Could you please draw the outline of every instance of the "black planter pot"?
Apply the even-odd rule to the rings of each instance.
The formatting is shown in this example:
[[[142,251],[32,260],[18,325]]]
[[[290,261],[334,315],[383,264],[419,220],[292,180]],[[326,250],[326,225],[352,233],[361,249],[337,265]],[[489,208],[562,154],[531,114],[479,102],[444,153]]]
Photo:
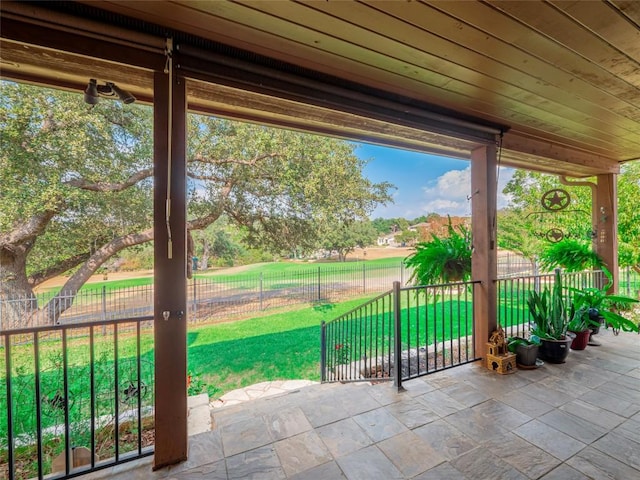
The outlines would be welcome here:
[[[569,334],[562,340],[557,340],[541,339],[541,343],[538,354],[540,358],[551,363],[564,363],[570,351],[570,346],[574,337]]]
[[[592,333],[592,335],[598,334],[600,329],[600,327],[604,322],[604,317],[599,314],[598,310],[594,309],[593,308],[594,312],[590,312],[589,315],[590,320],[594,321],[598,323],[596,326],[593,325],[589,327]]]

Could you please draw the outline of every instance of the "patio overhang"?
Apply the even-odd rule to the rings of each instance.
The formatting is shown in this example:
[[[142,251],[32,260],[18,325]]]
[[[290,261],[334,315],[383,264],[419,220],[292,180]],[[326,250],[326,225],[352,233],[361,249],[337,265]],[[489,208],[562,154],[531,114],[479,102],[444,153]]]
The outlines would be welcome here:
[[[113,82],[180,121],[185,110],[472,160],[474,203],[475,272],[484,285],[483,336],[495,326],[495,289],[490,285],[495,276],[495,194],[497,165],[510,166],[572,177],[597,177],[598,202],[615,211],[615,176],[623,162],[640,159],[640,52],[638,40],[640,5],[634,2],[543,3],[523,2],[460,3],[380,2],[199,2],[175,1],[31,2],[2,2],[0,31],[1,77],[82,92],[90,77]],[[173,342],[157,342],[157,357],[185,359],[186,324],[180,298],[167,306],[156,299],[156,334]],[[156,455],[156,468],[184,459],[186,447],[186,413],[167,405],[170,415],[157,411],[166,430],[157,430],[156,441],[169,448]],[[170,291],[171,276],[185,272],[185,218],[172,216],[174,256],[163,247],[156,247],[156,292]],[[184,140],[180,125],[164,125],[162,117],[156,119],[156,145],[171,135],[174,161],[168,163],[166,149],[156,148],[156,166],[171,165],[173,182],[184,181]],[[186,370],[173,375],[160,374],[157,381],[158,396],[173,397],[185,384]],[[615,212],[603,228],[603,248],[615,264]],[[156,194],[156,245],[167,245],[162,199]],[[167,69],[166,39],[173,38],[174,81],[160,81]],[[165,328],[163,310],[175,316],[182,326]],[[155,190],[167,190],[167,175],[156,177]],[[167,94],[176,87],[177,98]],[[176,201],[184,208],[184,195]]]
[[[467,159],[471,151],[487,141],[487,135],[503,133],[501,164],[571,176],[617,173],[621,163],[640,158],[640,119],[636,107],[640,102],[638,71],[640,53],[634,47],[640,14],[633,2],[607,3],[591,2],[588,8],[565,5],[532,7],[529,2],[501,2],[463,7],[451,1],[444,4],[340,4],[261,2],[231,3],[147,2],[108,1],[102,2],[2,2],[2,76],[82,91],[90,75],[105,78],[122,85],[143,101],[153,101],[152,71],[163,67],[164,38],[171,35],[180,46],[180,70],[189,78],[188,97],[190,110]],[[456,24],[459,28],[440,31]]]

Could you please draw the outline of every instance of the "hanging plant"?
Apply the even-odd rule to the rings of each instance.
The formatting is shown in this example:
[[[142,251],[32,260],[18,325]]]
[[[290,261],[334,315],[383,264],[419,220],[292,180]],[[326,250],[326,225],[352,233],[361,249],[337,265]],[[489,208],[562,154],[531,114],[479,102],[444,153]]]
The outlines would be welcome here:
[[[600,256],[592,250],[591,245],[586,243],[571,239],[566,239],[550,245],[544,250],[540,256],[541,267],[546,271],[550,271],[556,268],[561,268],[568,272],[577,272],[589,269],[601,270],[605,270],[604,262]]]
[[[414,269],[409,281],[417,285],[430,285],[438,283],[449,283],[468,280],[471,275],[471,234],[468,228],[462,225],[454,229],[449,216],[448,231],[448,236],[441,238],[432,234],[432,240],[428,242],[421,242],[416,245],[416,251],[407,257],[404,262],[407,268]]]

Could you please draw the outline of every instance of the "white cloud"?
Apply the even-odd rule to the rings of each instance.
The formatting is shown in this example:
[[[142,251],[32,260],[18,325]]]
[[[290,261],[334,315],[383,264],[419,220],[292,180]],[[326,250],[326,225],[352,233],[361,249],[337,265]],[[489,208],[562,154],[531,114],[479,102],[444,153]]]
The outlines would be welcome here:
[[[471,203],[469,199],[471,192],[471,175],[470,166],[462,170],[450,170],[431,182],[422,189],[422,200],[420,210],[421,214],[427,214],[433,212],[443,215],[468,216],[471,214]],[[506,184],[513,175],[513,169],[501,168],[499,177],[498,202],[498,208],[504,207],[508,202],[508,197],[501,193]]]

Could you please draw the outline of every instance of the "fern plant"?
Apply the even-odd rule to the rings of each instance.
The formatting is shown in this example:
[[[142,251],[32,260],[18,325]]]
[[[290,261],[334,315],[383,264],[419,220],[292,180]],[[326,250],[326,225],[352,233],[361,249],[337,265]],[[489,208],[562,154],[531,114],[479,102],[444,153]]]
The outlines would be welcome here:
[[[555,268],[561,268],[568,272],[577,272],[589,269],[604,270],[605,264],[601,257],[591,249],[591,245],[572,239],[565,239],[547,247],[540,256],[541,265],[543,269],[549,271]]]
[[[438,283],[448,283],[468,280],[471,275],[471,234],[468,228],[461,225],[456,228],[452,227],[451,218],[449,218],[448,229],[448,237],[440,238],[432,234],[432,240],[428,242],[421,242],[416,245],[416,251],[405,259],[405,266],[413,270],[409,281],[417,285],[430,285]]]

